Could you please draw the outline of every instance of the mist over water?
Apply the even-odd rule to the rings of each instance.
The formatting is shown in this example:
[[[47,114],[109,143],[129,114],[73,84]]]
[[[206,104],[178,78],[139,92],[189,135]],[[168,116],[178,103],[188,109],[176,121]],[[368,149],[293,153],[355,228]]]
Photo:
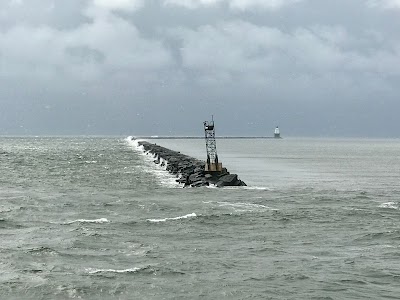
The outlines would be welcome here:
[[[400,293],[400,242],[399,209],[400,183],[399,140],[286,139],[278,140],[218,140],[218,153],[223,165],[247,183],[248,187],[219,189],[215,188],[181,188],[168,173],[133,143],[122,137],[106,138],[2,138],[0,146],[0,299],[9,299],[226,299],[396,299]],[[158,144],[204,160],[205,146],[202,140],[155,140]]]

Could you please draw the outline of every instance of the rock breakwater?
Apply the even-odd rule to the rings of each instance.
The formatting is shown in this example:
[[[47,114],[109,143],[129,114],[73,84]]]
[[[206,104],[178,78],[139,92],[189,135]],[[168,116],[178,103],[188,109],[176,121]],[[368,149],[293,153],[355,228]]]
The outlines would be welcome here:
[[[218,187],[231,186],[247,186],[244,182],[239,179],[237,174],[230,174],[226,168],[222,168],[222,172],[217,173],[215,172],[205,172],[205,162],[173,150],[154,144],[144,141],[138,141],[138,143],[146,152],[151,153],[154,157],[154,163],[163,165],[167,162],[166,170],[172,174],[178,176],[177,182],[182,184],[186,187],[196,187],[214,185]]]

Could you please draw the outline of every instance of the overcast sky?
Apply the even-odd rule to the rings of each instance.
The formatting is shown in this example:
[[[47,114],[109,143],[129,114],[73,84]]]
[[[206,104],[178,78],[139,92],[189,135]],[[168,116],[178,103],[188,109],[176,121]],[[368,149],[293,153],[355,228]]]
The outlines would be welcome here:
[[[61,135],[65,134],[168,135],[202,135],[202,122],[215,115],[218,135],[272,135],[275,126],[279,125],[284,136],[321,136],[400,137],[400,0],[96,0],[0,0],[0,135]]]

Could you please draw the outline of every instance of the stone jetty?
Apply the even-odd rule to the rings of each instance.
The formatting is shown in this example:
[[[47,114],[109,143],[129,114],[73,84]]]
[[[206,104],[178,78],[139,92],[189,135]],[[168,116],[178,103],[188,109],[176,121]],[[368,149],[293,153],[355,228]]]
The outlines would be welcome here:
[[[230,174],[226,168],[222,168],[222,172],[205,172],[205,162],[186,155],[146,141],[138,141],[139,145],[143,146],[144,150],[152,154],[155,158],[154,163],[159,164],[164,164],[163,160],[167,162],[166,170],[175,175],[178,176],[177,182],[182,184],[186,187],[196,187],[214,185],[218,187],[231,186],[247,186],[244,182],[239,179],[237,174]]]

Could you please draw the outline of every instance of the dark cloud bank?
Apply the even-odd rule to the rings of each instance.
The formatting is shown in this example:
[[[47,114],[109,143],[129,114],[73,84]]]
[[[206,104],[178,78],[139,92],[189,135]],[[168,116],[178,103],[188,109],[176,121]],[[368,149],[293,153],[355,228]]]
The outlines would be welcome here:
[[[400,137],[397,113],[400,109],[400,0],[344,0],[332,1],[310,0],[76,0],[0,0],[0,135],[112,134],[125,135],[202,135],[202,121],[214,114],[218,122],[218,134],[270,135],[278,124],[286,136],[329,136]]]

